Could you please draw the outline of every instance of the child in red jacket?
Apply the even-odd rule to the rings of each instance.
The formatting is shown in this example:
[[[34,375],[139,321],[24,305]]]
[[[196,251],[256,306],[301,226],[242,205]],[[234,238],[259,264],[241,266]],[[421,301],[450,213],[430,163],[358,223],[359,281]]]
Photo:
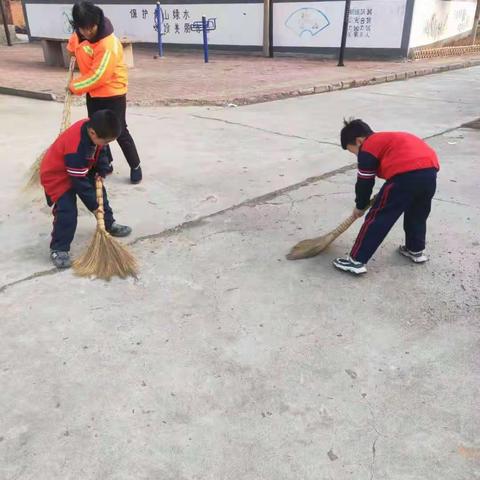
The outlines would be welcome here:
[[[51,244],[51,259],[56,268],[67,268],[71,266],[71,262],[69,254],[70,245],[74,237],[77,224],[77,195],[90,211],[95,213],[99,207],[96,199],[95,182],[96,174],[104,177],[109,170],[109,160],[104,147],[116,139],[121,131],[121,124],[114,112],[107,110],[102,110],[93,114],[91,118],[78,121],[60,135],[47,151],[40,166],[40,175],[41,183],[44,188],[48,205],[53,207],[54,220]],[[107,230],[112,236],[123,237],[131,234],[131,228],[116,223],[104,188],[103,193],[105,221]]]
[[[358,175],[355,189],[356,195],[356,206],[352,214],[357,218],[362,217],[369,203],[376,176],[386,180],[379,192],[374,203],[367,216],[349,256],[334,260],[335,267],[356,274],[366,273],[366,264],[377,249],[400,216],[404,214],[405,245],[400,247],[399,252],[416,263],[423,263],[429,259],[424,255],[426,232],[426,224],[431,208],[431,202],[436,189],[436,180],[439,164],[435,151],[419,138],[411,134],[402,132],[373,132],[369,125],[358,119],[347,122],[341,132],[341,143],[343,148],[358,156]]]

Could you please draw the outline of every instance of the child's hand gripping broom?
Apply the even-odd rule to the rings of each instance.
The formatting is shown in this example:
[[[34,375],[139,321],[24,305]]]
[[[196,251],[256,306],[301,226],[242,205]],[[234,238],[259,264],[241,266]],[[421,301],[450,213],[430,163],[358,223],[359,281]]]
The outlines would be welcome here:
[[[309,258],[316,256],[329,246],[332,242],[348,229],[355,221],[357,218],[352,214],[346,219],[336,228],[330,232],[322,236],[311,239],[307,239],[300,242],[294,246],[286,257],[289,260],[295,260]],[[370,208],[375,200],[373,196],[367,208]]]
[[[72,78],[76,60],[74,56],[70,58],[69,70],[67,78],[67,84],[61,123],[60,132],[61,133],[69,127],[71,122],[71,113],[72,95],[68,87]],[[27,180],[23,190],[26,191],[32,190],[36,188],[40,185],[40,166],[46,151],[45,149],[37,158],[30,168],[27,174]]]
[[[94,276],[108,281],[113,276],[124,278],[131,276],[136,278],[138,271],[136,260],[126,247],[120,243],[107,232],[105,226],[103,206],[103,183],[102,179],[99,175],[96,179],[96,195],[99,208],[95,213],[97,221],[97,229],[89,247],[83,255],[73,262],[74,271],[81,276]]]

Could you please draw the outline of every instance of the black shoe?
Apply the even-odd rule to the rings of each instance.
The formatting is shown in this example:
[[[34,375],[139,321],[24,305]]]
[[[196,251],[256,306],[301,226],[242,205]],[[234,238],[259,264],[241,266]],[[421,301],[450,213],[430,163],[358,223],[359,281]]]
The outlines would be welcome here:
[[[362,274],[368,272],[364,263],[358,262],[354,260],[349,256],[335,259],[333,263],[335,267],[341,270],[356,274]]]
[[[50,257],[54,266],[60,269],[70,268],[72,263],[70,257],[69,252],[52,250],[50,254]]]
[[[107,230],[109,234],[115,237],[125,237],[129,235],[132,231],[131,227],[123,225],[117,224],[119,223],[114,222],[111,227]]]
[[[142,180],[142,170],[140,164],[138,167],[134,168],[131,169],[130,176],[130,180],[132,184],[137,184],[141,182]]]

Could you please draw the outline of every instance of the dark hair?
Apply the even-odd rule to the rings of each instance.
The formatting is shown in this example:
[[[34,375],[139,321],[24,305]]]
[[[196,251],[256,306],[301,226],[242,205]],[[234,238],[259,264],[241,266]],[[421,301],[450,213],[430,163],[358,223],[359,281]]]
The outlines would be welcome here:
[[[72,19],[71,23],[73,28],[76,30],[80,28],[88,28],[101,23],[103,16],[103,12],[101,8],[88,1],[80,1],[82,2],[75,3],[72,9]]]
[[[341,131],[340,135],[342,148],[345,150],[347,149],[347,145],[355,145],[357,137],[368,137],[374,133],[368,124],[359,119],[351,119],[349,120],[344,120],[344,126]]]
[[[122,127],[119,119],[113,111],[109,110],[99,110],[93,114],[90,118],[88,123],[88,127],[92,128],[100,139],[114,139],[118,138],[122,131]]]

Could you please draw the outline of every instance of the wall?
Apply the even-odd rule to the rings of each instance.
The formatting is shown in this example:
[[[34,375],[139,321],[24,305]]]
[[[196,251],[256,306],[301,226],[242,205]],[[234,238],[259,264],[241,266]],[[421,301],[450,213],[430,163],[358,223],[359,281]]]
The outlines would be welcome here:
[[[274,4],[274,45],[278,47],[336,48],[340,47],[344,15],[345,1],[325,0],[314,2],[279,2]],[[352,2],[347,43],[348,48],[370,48],[401,49],[407,0],[361,0]]]
[[[184,3],[163,6],[164,20],[164,42],[168,44],[201,45],[203,36],[195,28],[203,13],[208,17],[211,30],[208,34],[210,45],[243,47],[253,49],[261,49],[263,42],[263,0],[209,0],[215,3],[199,4],[197,0],[184,0]],[[312,2],[289,0],[274,0],[273,13],[273,43],[275,51],[325,53],[336,55],[340,46],[345,4],[345,0],[319,0]],[[409,32],[413,0],[353,0],[347,42],[348,52],[357,52],[364,57],[373,58],[380,56],[407,56]],[[101,6],[114,25],[117,35],[139,42],[156,43],[157,37],[154,22],[155,4],[122,3],[129,0],[106,0]],[[72,5],[54,0],[24,0],[30,33],[33,38],[44,37],[67,38],[71,31],[69,20]],[[435,0],[417,0],[416,3],[429,2]]]
[[[463,33],[470,32],[473,27],[477,2],[476,0],[416,0],[415,5],[409,45],[412,48],[428,45],[457,36]]]
[[[215,45],[262,46],[263,40],[263,2],[261,3],[199,4],[186,4],[166,5],[162,7],[164,16],[164,26],[163,30],[165,43],[188,44],[202,44],[202,34],[196,30],[196,22],[200,21],[203,14],[207,16],[211,30],[208,34],[209,43]],[[125,37],[138,42],[157,42],[157,33],[154,27],[154,15],[155,5],[149,4],[98,4],[103,9],[114,25],[117,36]],[[26,2],[26,8],[31,37],[67,38],[71,32],[69,21],[72,5],[51,3],[47,4]]]

